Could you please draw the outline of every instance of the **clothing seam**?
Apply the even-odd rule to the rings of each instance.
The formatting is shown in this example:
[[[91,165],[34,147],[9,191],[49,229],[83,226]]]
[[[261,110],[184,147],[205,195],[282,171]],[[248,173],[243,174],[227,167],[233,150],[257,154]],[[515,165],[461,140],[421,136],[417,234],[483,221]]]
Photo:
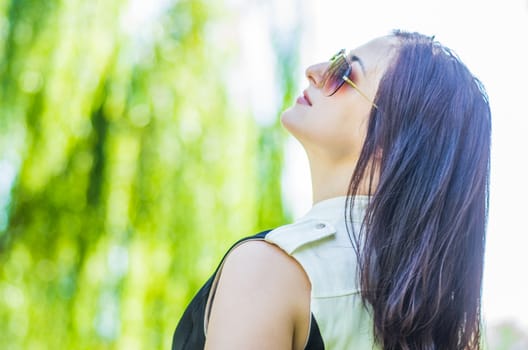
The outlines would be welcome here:
[[[315,299],[321,299],[336,298],[341,297],[352,296],[361,294],[361,290],[356,290],[356,291],[338,294],[327,295],[315,296],[311,296]]]

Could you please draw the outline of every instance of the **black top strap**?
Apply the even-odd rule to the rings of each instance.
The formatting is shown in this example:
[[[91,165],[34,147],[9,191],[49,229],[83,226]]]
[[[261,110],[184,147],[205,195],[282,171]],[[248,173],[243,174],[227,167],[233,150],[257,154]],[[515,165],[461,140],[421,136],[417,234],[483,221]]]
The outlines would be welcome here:
[[[204,324],[205,310],[208,298],[213,282],[218,271],[224,260],[233,247],[244,241],[255,239],[264,239],[266,234],[272,230],[266,230],[256,235],[244,238],[235,243],[227,252],[224,256],[213,274],[196,294],[187,307],[174,332],[172,346],[172,350],[203,350],[205,343]],[[308,342],[305,350],[324,350],[324,344],[316,321],[312,313],[311,318],[311,327]]]

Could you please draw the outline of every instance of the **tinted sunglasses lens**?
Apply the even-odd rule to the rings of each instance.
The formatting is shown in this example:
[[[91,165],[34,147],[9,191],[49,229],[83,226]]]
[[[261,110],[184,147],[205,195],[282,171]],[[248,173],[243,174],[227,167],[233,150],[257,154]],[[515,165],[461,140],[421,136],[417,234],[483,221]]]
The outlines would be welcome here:
[[[334,94],[344,83],[343,76],[348,75],[349,65],[345,58],[346,57],[342,54],[333,57],[331,61],[323,77],[323,91],[325,95],[330,96]]]

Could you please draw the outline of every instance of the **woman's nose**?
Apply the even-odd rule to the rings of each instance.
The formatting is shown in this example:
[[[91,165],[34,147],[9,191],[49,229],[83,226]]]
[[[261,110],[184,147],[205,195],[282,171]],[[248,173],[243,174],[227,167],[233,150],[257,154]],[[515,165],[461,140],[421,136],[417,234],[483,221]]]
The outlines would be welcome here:
[[[328,63],[319,63],[310,66],[306,69],[305,74],[310,83],[314,85],[315,87],[320,88],[325,70]]]

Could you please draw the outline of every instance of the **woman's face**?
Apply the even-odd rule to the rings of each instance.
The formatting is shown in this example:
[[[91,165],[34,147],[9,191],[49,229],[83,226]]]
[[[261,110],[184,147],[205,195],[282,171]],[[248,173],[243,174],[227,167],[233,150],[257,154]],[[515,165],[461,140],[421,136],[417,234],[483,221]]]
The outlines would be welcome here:
[[[351,56],[356,55],[360,61],[353,60],[352,65],[352,72],[349,77],[368,98],[362,95],[354,88],[346,83],[333,95],[328,97],[321,91],[321,82],[329,62],[318,63],[307,68],[306,75],[309,83],[308,87],[294,105],[282,113],[281,121],[284,127],[302,143],[307,152],[309,157],[316,156],[319,160],[322,156],[326,161],[339,162],[350,160],[357,161],[361,149],[366,135],[370,111],[373,107],[370,101],[374,99],[379,83],[390,61],[397,40],[393,37],[381,37],[344,54]]]

